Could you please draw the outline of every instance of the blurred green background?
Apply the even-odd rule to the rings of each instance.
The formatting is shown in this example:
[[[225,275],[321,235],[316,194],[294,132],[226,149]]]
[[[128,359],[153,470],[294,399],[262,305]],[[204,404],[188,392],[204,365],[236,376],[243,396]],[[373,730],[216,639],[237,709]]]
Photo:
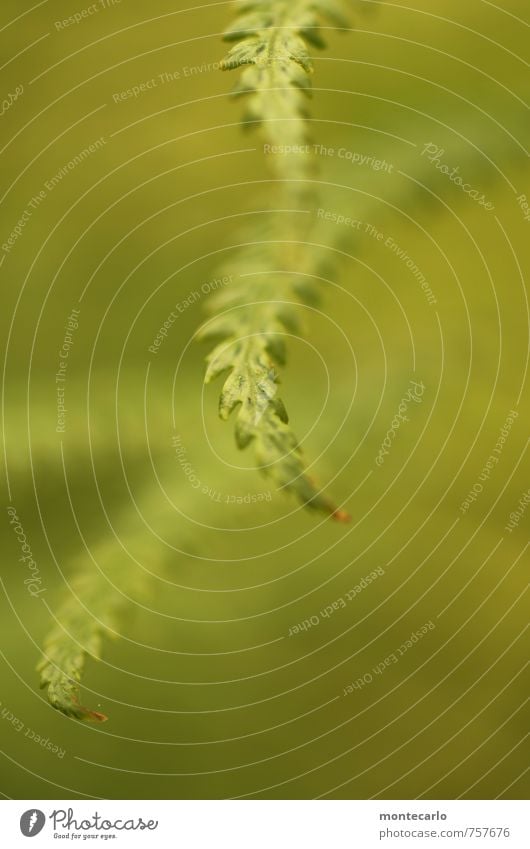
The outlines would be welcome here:
[[[231,427],[216,418],[219,384],[202,387],[206,347],[192,340],[206,313],[208,294],[184,308],[155,356],[148,350],[170,311],[229,265],[248,213],[266,208],[271,174],[259,134],[240,130],[241,104],[226,97],[236,77],[210,67],[224,55],[220,34],[234,13],[229,2],[188,8],[189,3],[111,4],[64,28],[60,23],[84,4],[4,0],[0,17],[2,98],[24,88],[1,116],[3,349],[5,470],[4,503],[14,505],[34,553],[46,592],[33,599],[26,589],[18,545],[5,513],[0,626],[2,655],[1,792],[10,798],[457,798],[525,797],[524,632],[529,509],[510,531],[506,526],[528,487],[528,300],[523,280],[528,262],[528,220],[519,197],[529,193],[527,3],[436,0],[417,10],[406,2],[354,4],[352,33],[326,33],[328,45],[315,59],[312,128],[314,139],[337,154],[319,157],[322,207],[364,222],[361,230],[324,221],[321,242],[329,247],[330,269],[320,310],[305,309],[306,334],[292,340],[281,392],[314,474],[353,516],[344,528],[298,508],[252,468],[252,452],[237,452]],[[111,717],[103,726],[82,725],[52,710],[38,686],[39,649],[77,569],[88,566],[132,599],[117,640],[107,642],[102,662],[87,661],[82,699]],[[71,309],[81,311],[67,360],[65,433],[57,433],[56,371]],[[421,404],[411,406],[382,467],[374,461],[412,378],[425,386]],[[377,567],[385,573],[319,624],[291,637],[288,630],[338,600]],[[495,206],[488,212],[421,154],[428,143],[444,150],[442,159]],[[482,491],[467,510],[460,509],[493,452],[511,410],[518,413]],[[372,671],[428,621],[436,626],[378,676]],[[385,159],[392,168],[379,171],[338,157],[339,148]],[[437,303],[429,301],[409,266],[386,242],[390,238],[422,272]],[[101,143],[49,190],[49,180],[99,138]],[[178,433],[195,477],[184,474],[171,441]],[[147,595],[135,595],[133,576],[151,574]],[[29,208],[21,235],[5,250],[9,235]],[[34,742],[34,733],[62,749],[63,758]],[[130,97],[121,94],[155,78],[158,83]],[[364,676],[365,683],[347,696],[343,689]],[[264,500],[248,505],[243,498],[260,493]]]

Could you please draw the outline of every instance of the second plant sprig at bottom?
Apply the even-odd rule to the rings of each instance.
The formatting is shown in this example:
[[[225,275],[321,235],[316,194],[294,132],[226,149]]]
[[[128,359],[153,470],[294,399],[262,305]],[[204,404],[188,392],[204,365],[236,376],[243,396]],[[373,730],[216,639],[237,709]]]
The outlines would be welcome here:
[[[207,358],[206,383],[227,372],[219,401],[219,415],[225,420],[236,410],[235,437],[241,450],[252,443],[258,468],[280,488],[293,494],[303,506],[325,513],[339,521],[348,521],[350,516],[327,496],[309,474],[299,443],[289,424],[287,412],[278,394],[279,382],[277,368],[285,364],[286,355],[285,337],[299,331],[299,314],[302,304],[317,301],[317,288],[311,277],[319,272],[319,247],[307,240],[279,239],[279,227],[273,214],[262,232],[264,238],[241,246],[235,263],[231,265],[232,284],[211,299],[209,307],[214,316],[196,334],[200,340],[216,340],[217,344]]]

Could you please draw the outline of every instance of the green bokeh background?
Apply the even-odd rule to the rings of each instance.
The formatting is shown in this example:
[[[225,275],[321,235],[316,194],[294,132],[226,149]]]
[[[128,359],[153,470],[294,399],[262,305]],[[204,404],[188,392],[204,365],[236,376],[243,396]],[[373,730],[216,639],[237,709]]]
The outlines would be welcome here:
[[[18,547],[5,513],[1,596],[2,710],[66,751],[62,759],[43,749],[6,719],[1,722],[0,791],[9,798],[417,798],[524,798],[524,638],[529,509],[511,534],[504,527],[528,486],[528,302],[523,280],[528,260],[528,227],[516,197],[530,190],[527,156],[528,31],[523,0],[507,0],[501,9],[481,1],[431,0],[427,10],[402,2],[357,4],[354,32],[327,34],[328,47],[316,57],[312,111],[314,139],[327,147],[383,157],[393,166],[390,174],[329,156],[318,158],[324,208],[368,223],[403,248],[421,269],[437,299],[431,306],[405,263],[375,238],[329,222],[322,230],[331,265],[320,310],[305,309],[306,336],[291,339],[281,393],[316,477],[353,516],[345,527],[299,509],[252,469],[252,452],[238,453],[231,428],[216,418],[218,385],[202,387],[205,348],[191,339],[206,315],[207,296],[182,313],[155,357],[147,350],[173,306],[216,276],[221,256],[229,264],[248,213],[266,208],[271,171],[258,134],[240,131],[241,104],[225,97],[235,78],[206,67],[223,56],[220,34],[234,13],[228,2],[187,9],[188,3],[124,2],[59,31],[53,24],[78,10],[66,2],[32,4],[4,0],[0,17],[2,93],[24,86],[23,96],[2,116],[2,244],[44,183],[86,146],[103,136],[105,146],[69,173],[33,213],[16,245],[1,254],[5,456],[4,501],[15,505],[47,587],[39,600],[27,595]],[[123,563],[152,574],[147,596],[136,595],[122,567],[119,588],[133,599],[117,640],[107,642],[103,661],[87,663],[82,699],[111,717],[103,726],[82,725],[52,710],[39,688],[34,666],[72,574],[91,561],[112,582]],[[81,309],[68,367],[66,433],[56,434],[55,372],[71,308]],[[381,469],[373,462],[412,377],[426,386]],[[289,629],[337,599],[378,566],[385,574],[318,627],[289,638]],[[444,149],[444,159],[495,204],[487,213],[420,155],[428,142]],[[344,687],[371,671],[428,620],[437,626],[374,681],[345,697]],[[459,509],[492,452],[511,409],[519,413],[484,490],[466,513]],[[177,430],[200,483],[223,496],[219,501],[192,488],[176,459],[171,440]],[[181,77],[120,103],[112,96],[166,72]],[[225,504],[224,497],[270,491],[270,502]]]

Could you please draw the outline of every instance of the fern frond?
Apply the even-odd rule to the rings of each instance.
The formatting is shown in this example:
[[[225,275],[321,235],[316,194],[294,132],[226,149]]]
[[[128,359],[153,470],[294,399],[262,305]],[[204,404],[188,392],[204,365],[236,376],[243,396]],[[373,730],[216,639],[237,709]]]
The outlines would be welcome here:
[[[268,143],[291,148],[306,145],[308,141],[306,105],[313,65],[308,46],[323,47],[324,43],[320,33],[320,24],[326,20],[338,27],[346,27],[349,23],[341,0],[250,0],[236,5],[239,11],[237,19],[224,33],[225,41],[237,41],[221,64],[222,70],[244,69],[234,91],[235,95],[248,95],[245,120],[262,124]],[[299,164],[304,160],[299,151],[294,161]]]
[[[279,382],[277,368],[286,362],[285,337],[300,331],[299,317],[302,304],[318,301],[317,286],[307,277],[318,272],[318,256],[310,244],[283,242],[278,239],[278,225],[273,220],[266,232],[270,240],[240,249],[237,261],[230,265],[233,281],[226,289],[217,293],[210,301],[209,308],[214,315],[197,333],[199,340],[216,340],[216,345],[207,358],[206,384],[228,371],[219,400],[219,416],[225,420],[237,409],[235,432],[237,445],[242,449],[252,443],[258,467],[282,489],[293,494],[305,506],[328,514],[340,521],[347,521],[350,517],[329,499],[307,473],[303,454],[297,439],[289,424],[288,416],[278,392]]]
[[[238,447],[243,448],[253,442],[258,467],[281,488],[294,494],[303,505],[329,514],[340,521],[349,520],[348,514],[334,505],[308,474],[299,443],[290,426],[285,408],[278,394],[277,367],[285,362],[284,336],[297,331],[301,304],[314,299],[314,286],[305,282],[315,273],[312,252],[297,225],[295,212],[286,223],[287,229],[265,240],[261,230],[258,244],[255,236],[239,255],[239,263],[245,271],[252,270],[252,279],[248,282],[242,274],[239,281],[212,299],[211,304],[216,315],[199,333],[199,338],[216,338],[220,340],[208,358],[206,383],[228,371],[219,402],[219,415],[226,420],[237,407],[235,434]],[[320,32],[321,23],[326,20],[339,27],[349,25],[341,0],[247,0],[237,4],[239,13],[236,20],[225,32],[225,40],[236,42],[220,65],[225,70],[244,68],[234,93],[248,96],[246,120],[262,125],[265,137],[280,155],[275,160],[277,172],[290,180],[285,189],[288,208],[300,206],[314,159],[308,141],[306,100],[313,68],[308,46],[324,47]],[[232,266],[230,275],[234,278],[237,267]]]
[[[103,714],[81,705],[79,701],[80,682],[84,669],[86,656],[100,660],[103,634],[105,629],[98,621],[104,614],[109,627],[116,628],[115,611],[106,601],[105,596],[99,598],[104,604],[105,610],[95,609],[92,594],[92,581],[86,580],[83,585],[77,580],[76,592],[82,592],[83,602],[91,612],[85,616],[79,608],[80,604],[74,599],[69,599],[60,610],[58,616],[58,623],[48,636],[44,645],[44,656],[37,668],[40,673],[42,688],[46,688],[48,700],[53,707],[66,715],[82,721],[95,722],[105,721],[107,717]]]
[[[56,624],[45,640],[42,659],[37,667],[40,677],[41,688],[45,689],[50,704],[65,715],[86,722],[103,722],[108,718],[104,715],[81,704],[79,700],[80,685],[87,657],[100,660],[104,638],[114,638],[118,632],[120,618],[125,608],[131,605],[129,598],[118,590],[113,588],[91,559],[87,557],[82,562],[69,584],[68,594],[56,615]],[[124,584],[127,594],[135,591],[141,594],[145,593],[146,573],[138,568],[118,543],[114,541],[96,551],[94,555],[95,562],[109,568],[112,573],[112,582],[118,587]]]

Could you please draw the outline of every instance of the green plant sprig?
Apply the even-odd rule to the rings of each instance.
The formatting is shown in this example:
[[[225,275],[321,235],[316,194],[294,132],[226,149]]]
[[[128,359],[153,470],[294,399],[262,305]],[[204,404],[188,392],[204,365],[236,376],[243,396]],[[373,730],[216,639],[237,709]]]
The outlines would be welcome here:
[[[308,143],[307,98],[310,91],[310,77],[314,70],[308,46],[325,47],[320,31],[321,22],[326,20],[336,27],[348,27],[349,23],[342,0],[250,0],[237,4],[238,14],[235,21],[224,33],[224,40],[237,42],[221,62],[222,70],[244,69],[233,93],[247,96],[247,109],[243,120],[262,125],[263,134],[270,145],[298,149],[296,156],[276,159],[277,170],[286,172],[292,177],[310,170],[312,159],[310,154],[304,156],[300,149]]]
[[[36,670],[40,673],[41,688],[45,689],[48,700],[53,707],[66,715],[85,722],[102,722],[107,720],[105,715],[82,705],[79,700],[80,684],[87,656],[100,660],[102,644],[104,634],[111,635],[117,624],[116,615],[118,611],[115,606],[107,600],[104,593],[94,596],[93,589],[96,584],[101,589],[98,582],[88,575],[82,575],[75,582],[75,591],[83,601],[89,613],[80,610],[80,603],[71,597],[64,602],[58,613],[56,625],[48,635],[44,644],[43,656]],[[101,623],[104,618],[106,627]]]
[[[280,230],[272,212],[267,234],[261,227],[230,268],[231,275],[237,282],[211,299],[210,308],[215,316],[198,332],[198,338],[218,341],[207,359],[206,384],[227,371],[219,403],[219,415],[226,420],[237,407],[235,434],[240,449],[253,443],[257,465],[278,487],[294,494],[302,505],[325,513],[340,521],[348,521],[349,515],[326,496],[309,474],[299,445],[278,392],[277,368],[285,364],[285,336],[299,331],[300,306],[315,299],[315,286],[307,282],[316,272],[314,253],[307,243],[307,227],[299,227],[295,211]],[[224,34],[225,40],[236,42],[222,62],[222,70],[244,68],[233,94],[247,96],[245,121],[260,125],[266,141],[281,155],[271,157],[276,173],[286,182],[275,190],[286,208],[299,209],[314,198],[309,178],[313,175],[315,158],[309,147],[307,102],[313,65],[308,46],[324,47],[320,30],[323,20],[345,28],[349,23],[342,0],[249,0],[237,4],[237,18]]]
[[[277,369],[285,364],[286,354],[285,337],[300,332],[300,314],[302,305],[319,303],[319,291],[314,279],[320,272],[321,259],[318,249],[311,244],[311,231],[305,227],[300,229],[293,220],[287,229],[293,241],[280,239],[281,225],[274,217],[263,227],[264,241],[240,247],[236,261],[230,264],[232,283],[209,301],[209,309],[213,316],[197,333],[199,340],[217,342],[207,358],[206,384],[227,372],[219,400],[219,415],[225,421],[237,409],[235,431],[236,443],[242,450],[252,443],[257,464],[261,471],[281,489],[294,495],[302,505],[329,515],[339,521],[349,521],[349,515],[324,494],[316,482],[308,473],[302,450],[289,422],[287,413],[279,394],[279,377]]]
[[[104,714],[87,707],[80,703],[80,686],[87,658],[100,660],[104,639],[117,637],[123,613],[130,606],[129,593],[145,599],[152,577],[134,562],[119,542],[112,540],[96,548],[93,559],[87,555],[82,557],[55,616],[56,623],[45,639],[42,658],[37,667],[40,677],[40,687],[46,691],[47,699],[53,707],[65,715],[84,722],[95,723],[105,722],[107,718]],[[144,537],[127,541],[132,544],[139,543],[146,551],[146,542]],[[125,586],[127,595],[120,591],[120,586]]]

